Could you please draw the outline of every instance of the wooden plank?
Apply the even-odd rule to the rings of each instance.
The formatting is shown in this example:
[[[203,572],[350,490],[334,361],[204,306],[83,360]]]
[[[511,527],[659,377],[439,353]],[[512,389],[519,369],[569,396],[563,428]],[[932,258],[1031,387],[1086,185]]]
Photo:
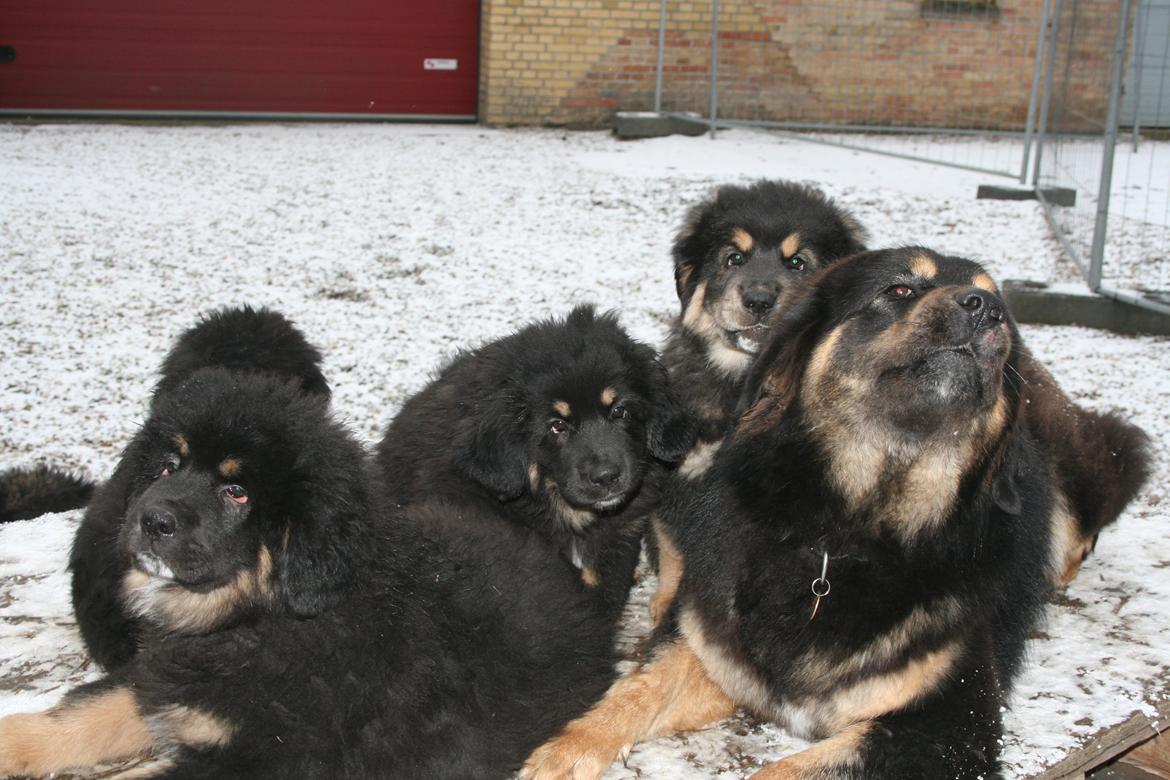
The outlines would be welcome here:
[[[1088,773],[1138,745],[1151,739],[1167,728],[1167,722],[1170,718],[1170,691],[1164,690],[1152,697],[1157,713],[1153,719],[1142,713],[1136,713],[1121,724],[1103,729],[1091,737],[1080,747],[1072,752],[1061,761],[1039,774],[1032,776],[1031,780],[1080,780]]]

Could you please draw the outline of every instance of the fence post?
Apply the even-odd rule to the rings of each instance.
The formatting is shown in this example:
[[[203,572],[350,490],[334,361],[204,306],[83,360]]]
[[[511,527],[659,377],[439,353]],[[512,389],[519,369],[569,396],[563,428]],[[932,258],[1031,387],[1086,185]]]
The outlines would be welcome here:
[[[1041,104],[1040,117],[1037,130],[1033,163],[1033,186],[1037,187],[1040,182],[1041,161],[1044,139],[1050,129],[1048,124],[1051,101],[1057,51],[1059,24],[1060,15],[1062,10],[1063,0],[1053,0],[1048,33],[1049,41],[1046,49],[1048,60],[1048,66],[1046,71]]]
[[[1047,22],[1050,0],[1043,0],[1040,22],[1036,42],[1036,52],[1032,85],[1029,100],[1024,138],[1020,177],[1020,185],[1026,185],[1029,159],[1035,128],[1035,123],[1042,77],[1047,35]]]
[[[1098,191],[1096,219],[1090,256],[1089,287],[1095,292],[1100,288],[1111,191],[1112,172],[1119,118],[1121,85],[1123,78],[1130,0],[1120,0],[1119,6],[1118,23],[1111,74],[1109,101],[1103,140],[1104,145],[1100,181]]]
[[[667,0],[661,0],[659,25],[654,104],[654,113],[661,113],[665,36],[667,13]]]
[[[710,137],[714,139],[716,131],[718,88],[718,57],[719,13],[719,0],[712,0],[711,11],[711,25],[710,98],[710,112],[709,129]]]
[[[1139,147],[1140,133],[1141,83],[1143,70],[1145,21],[1143,17],[1148,15],[1149,9],[1144,7],[1139,3],[1134,21],[1133,38],[1135,47],[1134,58],[1134,81],[1132,87],[1132,91],[1134,102],[1134,113],[1132,127],[1132,136],[1133,152],[1137,152]]]

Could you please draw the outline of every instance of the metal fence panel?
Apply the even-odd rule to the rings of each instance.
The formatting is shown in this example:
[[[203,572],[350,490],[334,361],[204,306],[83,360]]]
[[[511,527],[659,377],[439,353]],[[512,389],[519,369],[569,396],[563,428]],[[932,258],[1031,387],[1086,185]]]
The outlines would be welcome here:
[[[714,125],[748,125],[788,131],[830,131],[857,134],[841,142],[862,148],[1015,177],[1024,173],[1026,131],[1037,106],[1032,93],[1037,82],[1037,48],[1045,0],[783,0],[767,3],[738,0],[709,0],[705,2],[664,2],[660,90],[655,104],[664,112],[692,112],[710,119]]]

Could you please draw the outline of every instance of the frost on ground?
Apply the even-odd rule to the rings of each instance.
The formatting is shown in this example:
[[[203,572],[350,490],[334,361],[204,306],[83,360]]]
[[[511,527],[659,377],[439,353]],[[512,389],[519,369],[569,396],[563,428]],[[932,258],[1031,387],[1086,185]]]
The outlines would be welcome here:
[[[313,124],[200,126],[0,125],[0,151],[6,187],[0,217],[0,468],[47,462],[104,478],[142,418],[156,369],[172,339],[208,309],[245,302],[283,310],[322,348],[338,414],[369,442],[446,355],[589,300],[618,311],[636,337],[660,345],[676,302],[669,260],[669,242],[687,207],[716,184],[779,176],[818,184],[846,205],[871,229],[873,246],[917,243],[982,261],[996,277],[1073,281],[1035,202],[976,201],[973,193],[986,176],[738,131],[707,138],[619,142],[605,134],[454,126]],[[1027,778],[1100,730],[1151,707],[1170,679],[1170,643],[1164,639],[1170,572],[1167,434],[1170,424],[1170,339],[1122,337],[1078,328],[1024,327],[1025,339],[1075,398],[1091,408],[1122,410],[1154,437],[1155,477],[1118,525],[1107,531],[1076,582],[1051,607],[1007,716],[1005,756],[1011,776]],[[0,526],[0,714],[48,706],[75,683],[92,677],[71,618],[64,561],[80,512]],[[701,732],[648,742],[607,777],[738,778],[803,744],[771,726],[737,718]],[[649,582],[642,582],[631,605],[627,644],[644,632]]]

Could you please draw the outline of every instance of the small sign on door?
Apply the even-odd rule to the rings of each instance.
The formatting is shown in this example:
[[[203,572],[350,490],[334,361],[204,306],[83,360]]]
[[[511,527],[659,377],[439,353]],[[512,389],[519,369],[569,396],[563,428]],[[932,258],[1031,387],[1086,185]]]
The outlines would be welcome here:
[[[424,60],[424,70],[439,70],[450,71],[457,70],[458,60],[454,59],[428,58]]]

